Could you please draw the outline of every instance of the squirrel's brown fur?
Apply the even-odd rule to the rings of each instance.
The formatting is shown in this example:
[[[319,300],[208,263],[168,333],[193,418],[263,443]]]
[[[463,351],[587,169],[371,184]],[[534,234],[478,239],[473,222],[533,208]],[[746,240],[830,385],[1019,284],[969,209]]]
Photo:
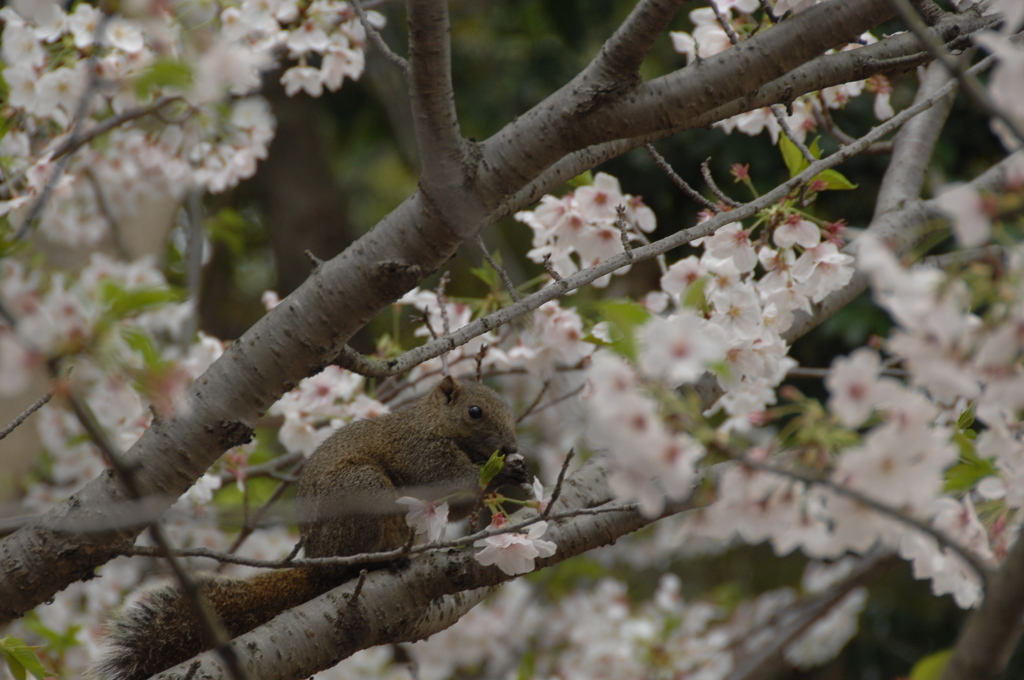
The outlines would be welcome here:
[[[308,558],[390,550],[405,545],[410,536],[403,509],[392,501],[408,494],[421,499],[448,497],[462,491],[463,502],[450,502],[452,519],[463,517],[473,508],[477,493],[480,468],[497,449],[508,455],[517,451],[514,414],[501,397],[482,384],[445,377],[429,394],[392,413],[343,427],[321,444],[305,465],[296,489],[303,549]],[[182,662],[208,648],[190,609],[177,586],[162,586],[141,592],[109,627],[104,655],[89,672],[89,677],[108,680],[134,680],[144,678]],[[355,576],[363,566],[335,569],[292,568],[261,573],[249,578],[205,578],[200,581],[202,591],[232,638],[268,621],[281,612],[317,596]],[[526,473],[521,461],[508,464],[491,485],[525,481]]]

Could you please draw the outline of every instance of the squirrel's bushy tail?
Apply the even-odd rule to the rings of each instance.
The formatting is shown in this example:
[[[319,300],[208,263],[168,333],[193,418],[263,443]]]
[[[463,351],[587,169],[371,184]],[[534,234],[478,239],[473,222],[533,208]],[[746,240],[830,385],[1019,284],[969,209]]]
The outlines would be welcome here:
[[[139,591],[110,624],[104,636],[104,647],[99,657],[86,674],[86,680],[141,680],[189,659],[205,650],[208,646],[190,604],[176,585],[161,585]],[[199,584],[211,607],[224,624],[230,637],[234,638],[263,624],[281,612],[311,599],[332,587],[334,579],[328,579],[307,569],[295,568],[257,574],[248,578],[209,577],[201,579]]]

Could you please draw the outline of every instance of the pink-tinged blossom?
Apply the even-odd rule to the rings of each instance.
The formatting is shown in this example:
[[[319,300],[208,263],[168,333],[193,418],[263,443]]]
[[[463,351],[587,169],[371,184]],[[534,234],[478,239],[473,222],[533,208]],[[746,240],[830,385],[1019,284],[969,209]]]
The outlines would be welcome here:
[[[792,269],[794,278],[808,289],[811,299],[815,302],[819,302],[832,292],[841,288],[851,279],[854,271],[852,266],[853,258],[839,251],[833,243],[825,242],[805,251],[795,262]]]
[[[798,215],[794,215],[792,219],[788,219],[776,228],[772,235],[774,243],[780,248],[791,248],[796,245],[805,249],[817,246],[821,239],[821,232],[818,226],[812,222],[802,218]]]
[[[318,22],[312,19],[307,19],[298,27],[289,32],[286,44],[294,57],[309,52],[323,52],[329,44],[329,37]]]
[[[727,337],[743,340],[751,340],[760,336],[763,327],[762,320],[762,311],[759,297],[751,285],[743,285],[728,290],[716,291],[709,296],[709,300],[714,306],[714,313],[711,317],[711,322],[723,330]]]
[[[341,88],[345,78],[355,81],[361,77],[365,67],[365,53],[360,49],[336,48],[331,45],[323,58],[321,67],[324,84],[331,92],[336,91]]]
[[[644,324],[639,331],[641,345],[640,368],[649,377],[661,380],[674,387],[697,379],[714,363],[724,359],[725,351],[720,335],[709,331],[707,322],[693,311],[685,310],[668,318],[654,317]]]
[[[990,239],[992,231],[992,223],[983,199],[978,191],[967,185],[961,185],[945,191],[938,196],[937,203],[941,210],[950,216],[953,226],[953,232],[959,244],[966,249],[983,245]]]
[[[494,535],[474,542],[474,546],[484,548],[473,556],[483,566],[495,565],[507,575],[517,575],[533,571],[536,559],[554,556],[557,547],[555,543],[540,538],[547,530],[547,521],[541,521],[530,525],[527,529],[527,533],[513,532]],[[500,528],[508,522],[500,514],[495,516],[490,528]]]
[[[191,502],[196,505],[205,505],[211,501],[215,491],[221,488],[222,482],[221,478],[217,475],[206,473],[186,492],[185,496]]]
[[[641,240],[638,231],[651,232],[656,226],[655,214],[637,197],[622,193],[617,179],[605,173],[597,173],[593,185],[579,187],[575,191],[560,198],[545,195],[536,210],[516,212],[515,219],[533,229],[533,248],[527,254],[528,258],[538,263],[546,261],[562,276],[567,276],[583,268],[593,266],[623,252],[623,233],[629,240]],[[607,285],[610,280],[610,274],[597,280],[592,284],[598,288]],[[620,231],[617,207],[623,207],[625,224]],[[614,274],[620,275],[630,271],[628,266],[615,270]]]
[[[625,202],[618,179],[606,173],[601,172],[595,175],[593,185],[587,185],[577,188],[573,194],[585,219],[591,222],[602,222],[613,223],[617,218],[617,210],[619,206],[625,207]]]
[[[443,535],[449,512],[449,504],[444,501],[424,501],[408,496],[398,498],[395,502],[408,508],[405,518],[407,525],[413,529],[418,536],[425,535],[428,542],[435,542]]]
[[[46,61],[46,52],[42,44],[30,27],[23,23],[8,21],[5,26],[1,35],[0,55],[8,66],[8,70],[15,66],[23,69],[31,67],[38,68],[43,66]]]
[[[894,111],[890,99],[892,91],[892,86],[888,78],[882,75],[876,75],[868,79],[867,84],[869,90],[875,93],[875,97],[873,105],[873,112],[876,118],[881,121],[887,120],[893,117]]]
[[[749,233],[745,231],[740,223],[733,222],[725,225],[703,240],[706,256],[715,261],[730,260],[740,273],[749,272],[755,267],[758,261],[757,255],[750,243]]]
[[[687,56],[687,63],[691,62],[696,58],[708,58],[725,50],[732,46],[728,35],[719,23],[713,9],[708,8],[695,9],[689,13],[689,18],[696,25],[692,35],[682,32],[674,32],[670,33],[674,49],[678,52]]]
[[[292,66],[282,75],[280,81],[289,97],[293,96],[301,90],[314,97],[319,97],[323,91],[323,84],[320,71],[315,68],[307,66]]]
[[[101,15],[100,11],[86,2],[81,2],[76,5],[73,13],[68,16],[68,28],[72,34],[75,47],[82,49],[89,47],[94,42]]]
[[[660,283],[662,290],[678,299],[685,298],[687,292],[691,286],[708,274],[696,256],[691,255],[672,264],[661,278]]]
[[[877,396],[875,388],[881,366],[878,354],[873,350],[862,348],[855,351],[849,358],[839,357],[833,362],[831,370],[825,380],[825,384],[830,393],[828,408],[847,427],[857,427],[863,424],[873,410]]]
[[[104,44],[112,46],[128,54],[137,54],[144,48],[144,39],[142,30],[139,24],[132,20],[121,18],[114,18],[109,21],[102,36]]]
[[[545,489],[539,478],[535,477],[531,487],[534,499],[537,503],[537,510],[542,513],[545,512],[551,500],[551,495],[545,496]]]

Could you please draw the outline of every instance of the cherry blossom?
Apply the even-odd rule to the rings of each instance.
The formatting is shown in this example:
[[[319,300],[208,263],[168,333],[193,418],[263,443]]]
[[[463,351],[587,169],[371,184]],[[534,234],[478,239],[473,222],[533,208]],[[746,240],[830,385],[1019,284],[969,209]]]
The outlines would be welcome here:
[[[483,549],[473,556],[483,566],[495,565],[508,575],[528,573],[535,568],[535,560],[539,557],[549,557],[555,554],[557,547],[555,543],[539,538],[547,531],[547,521],[540,521],[527,526],[527,533],[512,532],[493,535],[476,541],[474,545]],[[504,526],[508,520],[498,513],[489,527],[497,529]]]
[[[423,501],[407,496],[399,497],[395,502],[408,508],[405,518],[407,524],[415,531],[416,535],[425,535],[428,542],[435,542],[443,535],[449,512],[449,506],[447,502],[437,502]]]

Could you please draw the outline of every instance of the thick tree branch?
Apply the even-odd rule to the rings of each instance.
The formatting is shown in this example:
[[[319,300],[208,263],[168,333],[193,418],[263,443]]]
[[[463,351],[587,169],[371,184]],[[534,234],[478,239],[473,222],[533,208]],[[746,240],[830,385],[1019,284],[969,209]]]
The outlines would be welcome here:
[[[954,97],[952,92],[939,100],[926,112],[909,122],[899,133],[894,141],[893,154],[882,181],[875,207],[875,218],[887,212],[898,209],[906,202],[919,199],[924,181],[939,135],[952,107]],[[915,102],[934,95],[937,90],[949,82],[950,77],[943,67],[933,63],[926,70],[920,87],[915,97]]]
[[[629,88],[639,83],[639,69],[657,38],[661,36],[680,9],[688,0],[640,0],[625,21],[604,44],[596,57],[584,71],[584,77],[592,77],[595,81],[595,87],[608,91]]]
[[[876,554],[864,557],[851,574],[821,593],[807,596],[782,612],[779,622],[772,626],[772,635],[758,638],[770,641],[766,644],[759,644],[757,648],[745,654],[737,655],[733,671],[727,676],[727,680],[756,680],[767,677],[774,670],[782,665],[786,648],[815,623],[828,614],[831,609],[856,588],[869,585],[887,572],[898,560],[894,555]]]
[[[954,647],[953,655],[941,676],[941,680],[959,680],[963,678],[974,680],[996,680],[1002,677],[1010,656],[1019,640],[1024,626],[1024,541],[1019,537],[997,572],[989,578],[981,606],[970,617]]]
[[[357,356],[354,351],[346,348],[338,358],[341,364],[366,376],[382,377],[403,372],[427,360],[448,352],[480,335],[533,311],[542,305],[620,268],[642,260],[650,259],[698,238],[708,235],[728,223],[745,219],[774,204],[793,190],[809,181],[823,170],[830,168],[855,155],[928,108],[955,88],[955,82],[950,82],[933,94],[912,105],[852,144],[810,165],[805,171],[754,200],[699,224],[652,243],[623,253],[557,281],[511,305],[480,318],[453,332],[391,359],[379,361]],[[939,214],[936,209],[913,222],[920,223]],[[916,212],[908,209],[903,215],[908,218]],[[898,236],[906,237],[910,230],[904,229]],[[792,328],[786,339],[795,337]],[[895,218],[885,223],[895,223]]]
[[[408,0],[409,46],[408,76],[410,100],[421,166],[420,188],[429,200],[444,216],[452,229],[464,239],[478,232],[487,213],[478,204],[471,192],[469,143],[462,136],[455,106],[454,91],[451,76],[450,25],[446,0]],[[449,200],[454,195],[461,200]]]
[[[379,570],[369,573],[362,586],[362,597],[353,601],[354,580],[280,615],[267,624],[231,642],[245,667],[259,669],[261,679],[289,679],[317,672],[362,649],[376,644],[416,640],[440,629],[420,626],[419,614],[438,606],[433,603],[442,597],[496,585],[514,578],[493,567],[485,567],[474,559],[472,550],[433,552],[413,558],[407,567],[399,570]],[[609,543],[654,521],[633,511],[579,516],[563,520],[550,520],[544,539],[554,541],[559,549],[553,557],[536,561],[539,569]],[[612,497],[605,482],[606,472],[600,460],[592,459],[565,482],[559,507],[572,509],[598,506]],[[201,667],[194,677],[211,679],[227,677],[217,657],[209,652],[197,657]],[[154,677],[183,679],[192,662],[186,662]],[[687,499],[672,505],[665,514],[674,514],[691,507]],[[291,648],[288,654],[277,654],[278,646]],[[453,623],[444,619],[442,628]],[[261,649],[276,650],[266,654]]]

